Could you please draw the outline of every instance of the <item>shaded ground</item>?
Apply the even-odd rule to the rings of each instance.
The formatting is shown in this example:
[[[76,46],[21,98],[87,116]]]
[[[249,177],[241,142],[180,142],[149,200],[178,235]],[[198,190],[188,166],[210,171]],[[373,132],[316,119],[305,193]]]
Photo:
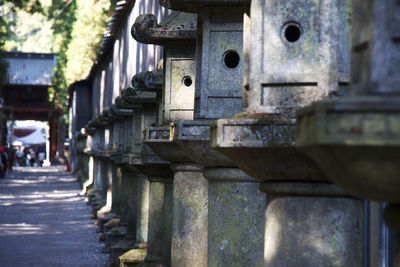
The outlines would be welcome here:
[[[78,195],[79,191],[79,186],[72,175],[64,172],[65,167],[19,167],[12,173],[7,175],[6,180],[0,179],[0,267],[40,266],[104,266],[106,255],[100,253],[101,247],[93,220],[90,219],[90,209],[85,203],[83,197]]]

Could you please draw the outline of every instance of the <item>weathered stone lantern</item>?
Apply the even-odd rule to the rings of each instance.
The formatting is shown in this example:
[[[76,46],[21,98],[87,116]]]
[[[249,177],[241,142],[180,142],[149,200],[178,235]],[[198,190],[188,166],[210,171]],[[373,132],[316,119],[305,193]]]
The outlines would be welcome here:
[[[320,99],[346,94],[349,81],[349,68],[351,4],[347,1],[277,1],[252,0],[245,8],[244,50],[245,60],[243,88],[246,112],[229,119],[220,119],[211,127],[212,147],[226,154],[244,171],[262,182],[260,189],[267,193],[265,227],[264,266],[326,266],[330,265],[349,266],[361,266],[363,261],[363,202],[352,198],[330,182],[314,162],[295,148],[296,125],[295,114],[298,109]]]
[[[128,160],[125,164],[134,171],[139,178],[138,182],[143,186],[138,185],[138,188],[143,187],[144,183],[149,183],[147,192],[148,218],[148,229],[146,237],[148,242],[146,260],[147,264],[156,264],[163,263],[168,265],[170,261],[170,238],[171,234],[168,228],[170,221],[167,217],[170,217],[172,206],[171,207],[172,191],[169,185],[171,180],[172,174],[169,163],[161,159],[148,147],[141,143],[142,130],[146,127],[154,126],[157,118],[157,106],[154,97],[154,93],[160,90],[162,83],[162,71],[154,70],[156,71],[139,73],[133,77],[132,82],[133,87],[125,89],[122,93],[122,99],[128,103],[137,103],[133,109],[132,126],[132,134],[130,137],[132,144],[131,153],[128,154]],[[149,93],[153,95],[151,103],[144,100]],[[138,205],[143,206],[142,201],[138,200]]]
[[[118,199],[112,199],[113,187],[111,161],[109,160],[110,154],[109,150],[110,138],[110,128],[113,122],[113,118],[109,116],[110,114],[107,108],[98,116],[99,125],[102,125],[98,129],[100,136],[100,146],[96,154],[99,158],[100,165],[101,183],[103,186],[103,190],[106,196],[106,203],[102,208],[97,211],[97,217],[103,217],[104,214],[111,212],[115,213],[117,211],[119,203]]]
[[[389,202],[384,214],[384,218],[388,226],[396,230],[399,240],[400,222],[400,167],[399,163],[400,127],[400,99],[399,94],[400,68],[400,31],[398,25],[400,21],[400,6],[398,1],[353,0],[352,63],[352,73],[351,86],[356,95],[338,100],[334,99],[321,101],[298,111],[297,140],[297,146],[313,158],[332,181],[348,192],[358,197],[379,201]],[[400,266],[400,256],[397,250],[397,265]]]
[[[139,42],[164,45],[164,84],[158,94],[159,117],[156,125],[164,125],[172,121],[180,119],[193,119],[195,62],[196,14],[174,12],[158,25],[154,15],[143,15],[138,17],[132,28],[132,36]],[[186,231],[185,238],[175,231],[175,227],[169,225],[170,231],[172,227],[172,247],[179,243],[186,249],[176,253],[176,249],[172,249],[172,266],[187,265],[203,265],[205,253],[203,251],[207,240],[203,237],[193,241],[193,235],[198,237],[204,234],[203,222],[208,214],[204,212],[204,199],[198,200],[196,196],[190,204],[186,201],[188,196],[182,197],[176,194],[176,189],[174,185],[174,203],[173,226],[176,219],[176,214],[188,207],[191,213],[191,225],[186,225]],[[196,192],[204,193],[202,185],[205,181],[198,167],[190,164],[190,160],[180,150],[178,146],[169,140],[169,126],[159,126],[155,127],[147,127],[144,132],[143,143],[149,146],[163,159],[173,163],[174,177],[174,184],[178,175],[185,176],[184,172],[190,175],[195,171],[201,175],[200,179],[192,179],[188,186],[201,188]],[[180,208],[175,206],[177,198],[182,199]],[[169,184],[170,191],[172,199],[172,188]],[[177,170],[178,165],[184,169]],[[197,191],[191,190],[192,194]]]
[[[102,171],[103,159],[102,161],[103,141],[102,136],[104,131],[104,127],[107,122],[101,121],[99,117],[97,117],[89,122],[87,128],[91,129],[90,133],[92,137],[92,142],[90,150],[88,152],[89,156],[93,157],[93,189],[89,197],[90,203],[93,208],[93,216],[97,218],[97,211],[106,204],[107,196],[107,186],[104,181],[104,177]]]
[[[82,186],[83,187],[85,183],[89,180],[89,158],[86,153],[85,151],[87,147],[87,144],[88,136],[85,132],[83,128],[80,133],[76,135],[76,139],[77,145],[76,144],[77,154],[77,167],[76,165],[78,180],[79,182]],[[82,188],[83,191],[86,188]]]
[[[177,144],[170,141],[169,137],[170,135],[169,122],[181,119],[193,119],[194,107],[195,56],[197,17],[195,14],[179,12],[174,12],[161,23],[159,25],[153,15],[143,15],[138,18],[132,28],[132,36],[137,40],[141,42],[162,45],[164,46],[163,71],[164,82],[162,85],[162,91],[158,93],[158,104],[161,116],[158,117],[157,126],[153,127],[148,127],[144,130],[143,137],[143,142],[151,148],[158,155],[166,161],[177,163],[187,163],[191,161],[180,149]]]
[[[93,128],[89,126],[89,122],[82,131],[81,129],[82,134],[86,136],[84,144],[84,147],[83,152],[87,161],[88,165],[87,166],[87,180],[83,185],[82,191],[89,194],[88,189],[89,189],[93,186],[94,176],[94,162],[92,149],[93,145],[93,138],[92,136],[94,132]]]
[[[127,220],[125,215],[120,220],[121,209],[124,205],[118,186],[117,176],[112,175],[116,165],[120,165],[120,159],[122,158],[123,146],[119,145],[119,150],[110,150],[110,146],[112,142],[110,134],[110,126],[112,125],[113,130],[118,126],[118,135],[121,136],[121,132],[123,132],[124,119],[132,115],[132,111],[127,109],[120,109],[114,104],[105,109],[99,116],[99,120],[103,123],[100,124],[103,126],[100,132],[101,147],[98,153],[100,156],[100,163],[101,183],[103,191],[105,195],[105,203],[97,211],[97,215],[101,223],[101,229],[106,231],[104,234],[106,243],[105,246],[105,251],[111,252],[111,258],[115,258],[115,251],[114,247],[121,240],[127,236]],[[114,161],[110,160],[111,155]]]
[[[223,154],[210,148],[210,123],[221,117],[234,115],[242,110],[241,97],[242,68],[243,10],[243,1],[205,1],[193,3],[192,1],[160,1],[161,4],[169,8],[198,13],[196,59],[196,76],[195,111],[194,120],[178,121],[171,123],[170,139],[179,145],[186,155],[200,167],[208,183],[204,185],[204,196],[208,210],[208,217],[204,222],[207,226],[208,239],[207,245],[201,248],[208,251],[205,265],[245,265],[256,266],[262,264],[263,258],[263,231],[265,203],[265,196],[258,191],[257,181],[240,171],[231,160]],[[188,192],[184,195],[190,199],[191,192],[185,189],[186,180],[193,179],[189,176],[185,179],[174,181],[174,191],[180,190]],[[184,252],[184,248],[177,246],[175,250]]]

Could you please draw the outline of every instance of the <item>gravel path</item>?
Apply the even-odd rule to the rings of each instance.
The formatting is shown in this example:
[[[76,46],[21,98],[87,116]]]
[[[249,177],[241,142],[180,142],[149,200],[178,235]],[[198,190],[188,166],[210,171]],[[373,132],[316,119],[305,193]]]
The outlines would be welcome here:
[[[97,266],[104,266],[107,255],[100,253],[101,245],[98,241],[94,220],[90,219],[90,208],[84,203],[84,197],[79,196],[79,186],[74,177],[64,171],[65,167],[18,167],[4,179],[0,179],[0,267],[37,266],[72,266],[76,267]]]

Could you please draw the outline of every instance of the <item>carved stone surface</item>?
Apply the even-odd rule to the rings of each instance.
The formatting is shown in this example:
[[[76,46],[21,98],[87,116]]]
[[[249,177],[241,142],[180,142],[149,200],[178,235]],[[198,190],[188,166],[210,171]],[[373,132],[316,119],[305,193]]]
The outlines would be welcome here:
[[[202,31],[197,32],[199,35],[198,40],[202,42],[197,47],[197,53],[198,57],[196,69],[197,74],[196,78],[195,119],[214,119],[232,116],[242,111],[241,99],[242,95],[242,77],[243,21],[243,6],[227,6],[217,8],[206,7],[201,9],[198,15],[199,21],[199,27]]]
[[[219,6],[230,5],[243,5],[244,1],[245,0],[159,0],[159,3],[163,6],[169,9],[176,10],[178,10],[190,12],[196,12],[201,8],[205,6],[211,6],[215,5]]]
[[[158,127],[149,127],[144,130],[143,135],[143,143],[147,145],[161,158],[167,161],[179,163],[182,162],[189,162],[192,160],[187,157],[185,153],[181,150],[177,144],[170,141],[170,126],[160,126]]]
[[[155,16],[149,14],[139,16],[132,28],[132,36],[138,41],[144,43],[164,45],[164,72],[165,80],[163,93],[159,95],[159,105],[161,108],[160,112],[159,125],[173,120],[184,119],[193,119],[195,68],[195,45],[197,21],[197,15],[195,14],[180,12],[173,12],[166,19],[159,24],[157,22]],[[141,85],[154,88],[162,89],[162,73],[148,72],[133,78],[132,83],[139,93]],[[157,84],[157,80],[161,81]]]
[[[244,84],[248,95],[248,112],[278,113],[282,116],[294,117],[296,110],[322,98],[332,95],[341,95],[346,94],[349,82],[350,62],[350,21],[352,12],[351,1],[332,1],[328,2],[303,0],[299,1],[272,1],[256,0],[251,2],[251,37],[249,41],[251,46],[249,84]]]
[[[136,174],[137,178],[137,204],[138,202],[136,218],[137,222],[136,243],[147,243],[148,233],[148,227],[149,205],[149,186],[150,184],[145,175]]]
[[[210,125],[211,121],[207,120],[194,120],[192,121],[178,121],[170,124],[171,138],[184,152],[185,154],[195,162],[204,166],[235,166],[231,159],[225,155],[217,151],[213,150],[210,146],[209,138],[210,134]]]
[[[207,166],[233,166],[233,163],[224,155],[209,148],[209,125],[212,119],[229,116],[241,111],[241,83],[242,33],[243,29],[242,22],[243,8],[239,6],[225,6],[223,7],[205,7],[200,10],[198,15],[199,21],[198,44],[196,52],[198,56],[196,71],[195,121],[181,121],[171,124],[171,140],[178,142],[180,146],[187,154],[191,158],[200,164]],[[203,119],[203,121],[197,121],[197,119]]]
[[[341,101],[322,101],[304,109],[298,114],[298,129],[297,140],[298,146],[310,155],[316,161],[335,183],[341,186],[347,191],[360,197],[381,201],[400,203],[400,181],[397,176],[400,171],[398,162],[400,155],[397,151],[400,145],[400,111],[399,107],[400,97],[373,97],[367,96],[342,99]]]
[[[295,120],[291,119],[284,120],[277,118],[259,116],[258,118],[227,119],[219,120],[212,125],[211,130],[212,139],[211,146],[215,149],[227,155],[243,170],[251,176],[261,180],[292,180],[296,181],[300,180],[305,181],[309,180],[316,181],[328,181],[327,177],[323,174],[311,159],[306,155],[298,151],[294,148],[296,128]]]
[[[195,49],[195,42],[184,42],[182,43],[166,44],[164,48],[165,76],[165,80],[164,89],[162,97],[163,103],[163,114],[162,123],[167,123],[171,121],[182,120],[192,120],[194,115],[194,97],[196,72]]]
[[[178,12],[174,11],[164,20],[159,25],[155,16],[151,14],[140,15],[136,20],[131,29],[132,37],[139,42],[149,44],[163,45],[167,42],[170,42],[186,40],[195,40],[196,36],[196,25],[197,27],[196,15],[191,13]]]
[[[167,161],[161,159],[146,145],[141,143],[142,137],[142,130],[146,127],[154,125],[155,121],[155,105],[151,104],[143,104],[132,110],[133,114],[128,125],[131,129],[127,132],[131,133],[124,143],[130,142],[130,150],[125,152],[123,156],[124,163],[133,167],[137,172],[152,176],[157,176],[172,177],[172,172]]]
[[[156,92],[161,91],[164,77],[163,76],[163,72],[160,70],[156,70],[152,71],[148,71],[139,73],[133,76],[132,81],[132,89],[128,88],[126,92],[126,95],[132,97],[140,94],[145,91]]]
[[[180,147],[195,163],[208,167],[202,172],[208,180],[208,250],[207,254],[208,266],[263,266],[263,238],[265,203],[265,195],[258,190],[258,181],[236,168],[234,163],[225,155],[210,148],[210,124],[214,119],[235,114],[242,110],[241,100],[242,42],[242,24],[243,6],[208,6],[200,9],[198,17],[199,21],[198,45],[197,50],[195,120],[183,120],[170,123],[170,139]],[[182,181],[175,182],[174,186],[182,187]],[[230,195],[235,191],[235,196]],[[242,218],[244,213],[246,218]]]

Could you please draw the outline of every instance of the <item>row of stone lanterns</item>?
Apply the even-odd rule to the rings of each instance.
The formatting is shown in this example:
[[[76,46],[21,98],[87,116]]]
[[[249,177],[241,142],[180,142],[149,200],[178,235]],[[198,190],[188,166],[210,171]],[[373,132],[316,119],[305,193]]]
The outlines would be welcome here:
[[[134,262],[144,261],[149,266],[359,266],[365,265],[364,234],[364,198],[393,203],[385,210],[389,225],[399,228],[399,188],[397,180],[396,148],[398,133],[396,81],[400,78],[399,30],[394,22],[400,20],[400,7],[396,1],[359,0],[347,1],[212,0],[200,1],[178,0],[160,0],[160,4],[175,11],[159,24],[153,15],[140,15],[132,28],[132,36],[139,42],[164,46],[163,67],[134,75],[131,88],[123,90],[112,106],[88,124],[78,143],[83,173],[93,177],[92,188],[89,195],[97,215],[104,216],[103,223],[116,219],[117,223],[106,235],[108,239],[117,232],[125,234],[123,238],[109,247],[114,258],[127,249]]]

